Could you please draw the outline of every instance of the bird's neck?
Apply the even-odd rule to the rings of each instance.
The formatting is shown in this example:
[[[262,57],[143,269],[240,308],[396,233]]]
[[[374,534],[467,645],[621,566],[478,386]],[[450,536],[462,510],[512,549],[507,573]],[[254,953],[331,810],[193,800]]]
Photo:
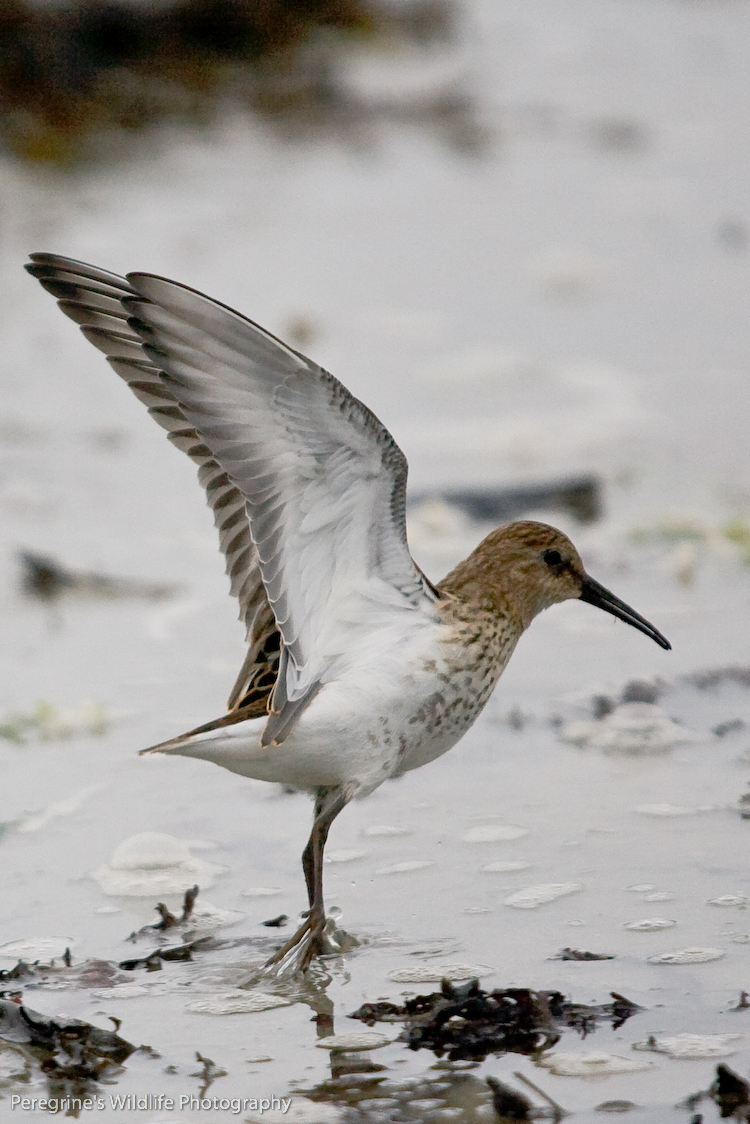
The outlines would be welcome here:
[[[502,571],[493,560],[484,558],[476,552],[455,567],[437,586],[439,591],[450,596],[466,607],[494,617],[521,634],[528,626],[541,608],[533,591],[524,583],[515,581],[512,571]]]

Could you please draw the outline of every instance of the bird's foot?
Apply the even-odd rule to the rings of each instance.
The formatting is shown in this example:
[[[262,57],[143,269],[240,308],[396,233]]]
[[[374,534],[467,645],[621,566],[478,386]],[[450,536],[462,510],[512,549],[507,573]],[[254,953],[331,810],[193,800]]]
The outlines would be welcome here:
[[[326,919],[323,909],[309,911],[297,931],[266,961],[263,971],[272,970],[277,975],[293,972],[306,972],[314,957],[338,955],[359,943],[342,929],[337,929],[333,918]]]

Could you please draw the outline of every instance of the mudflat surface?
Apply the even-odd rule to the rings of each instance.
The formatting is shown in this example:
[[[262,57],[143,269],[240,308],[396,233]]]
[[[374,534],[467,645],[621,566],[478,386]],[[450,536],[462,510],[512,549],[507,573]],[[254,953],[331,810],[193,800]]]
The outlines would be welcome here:
[[[624,1120],[646,1124],[720,1118],[712,1100],[674,1107],[712,1082],[719,1061],[746,1078],[750,1067],[750,1012],[732,1010],[750,979],[748,831],[739,803],[750,781],[749,552],[748,369],[747,56],[750,10],[747,4],[475,2],[466,5],[457,43],[408,59],[362,53],[341,77],[366,102],[401,75],[406,90],[459,84],[470,91],[484,144],[468,155],[409,123],[376,125],[357,146],[336,138],[288,148],[239,117],[209,135],[162,134],[121,164],[50,177],[2,162],[2,401],[0,405],[1,615],[0,969],[54,956],[56,970],[0,982],[34,1011],[83,1019],[153,1049],[132,1054],[80,1118],[156,1121],[492,1121],[489,1075],[546,1104],[513,1074],[522,1073],[582,1124],[603,1120],[606,1102],[632,1102]],[[298,343],[376,411],[408,454],[414,495],[461,487],[497,488],[593,471],[604,484],[605,518],[583,527],[559,511],[529,512],[570,532],[592,574],[656,624],[674,644],[671,654],[588,606],[570,603],[543,614],[523,638],[483,717],[452,753],[345,809],[330,834],[326,900],[359,945],[298,982],[245,984],[285,932],[259,923],[285,913],[293,924],[304,903],[299,857],[309,829],[309,800],[189,759],[138,759],[135,751],[219,714],[244,652],[208,515],[188,464],[20,265],[34,248],[62,252],[119,271],[149,268],[209,292]],[[643,1008],[617,1029],[604,1021],[586,1038],[571,1028],[541,1058],[506,1053],[453,1062],[395,1040],[368,1051],[318,1048],[326,1036],[365,1033],[348,1015],[363,1004],[435,991],[443,974],[493,987],[559,991],[575,1002],[604,1004],[615,991]],[[175,585],[169,597],[68,594],[49,604],[21,593],[18,550],[54,555],[72,569]],[[196,881],[210,943],[156,971],[116,967],[156,948],[159,936],[126,940]],[[445,505],[424,501],[410,508],[410,542],[420,564],[437,579],[488,531]],[[146,862],[183,882],[142,882],[139,897],[111,857],[127,839],[161,832]],[[10,1050],[0,1050],[0,1098],[49,1096],[46,1076]],[[613,956],[600,962],[555,959],[564,947]],[[401,1025],[377,1023],[370,1032],[396,1040]],[[285,1005],[246,1010],[260,992]],[[13,1105],[19,1119],[47,1119],[46,1112]]]

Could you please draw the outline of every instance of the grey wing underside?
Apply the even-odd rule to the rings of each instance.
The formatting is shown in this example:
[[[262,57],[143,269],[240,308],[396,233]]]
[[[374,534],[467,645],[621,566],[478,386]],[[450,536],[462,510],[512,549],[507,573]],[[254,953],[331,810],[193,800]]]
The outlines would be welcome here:
[[[80,326],[87,339],[101,350],[177,446],[197,464],[219,532],[230,578],[248,634],[249,652],[228,704],[245,717],[270,711],[260,744],[280,744],[321,686],[337,677],[376,630],[402,614],[421,609],[439,596],[408,554],[405,522],[406,459],[377,418],[336,379],[244,317],[190,288],[150,274],[129,274],[127,280],[67,258],[39,254],[28,268]]]
[[[239,601],[240,619],[244,622],[249,650],[228,700],[228,710],[242,709],[244,718],[266,713],[268,698],[277,678],[281,637],[262,582],[257,552],[251,537],[245,499],[188,420],[161,375],[160,368],[146,357],[140,336],[127,324],[130,314],[121,304],[122,298],[139,296],[124,278],[79,262],[47,254],[33,254],[27,269],[56,300],[62,311],[79,325],[85,338],[106,355],[111,367],[120,375],[175,446],[187,454],[198,469],[198,476],[212,511],[230,582],[230,591]]]

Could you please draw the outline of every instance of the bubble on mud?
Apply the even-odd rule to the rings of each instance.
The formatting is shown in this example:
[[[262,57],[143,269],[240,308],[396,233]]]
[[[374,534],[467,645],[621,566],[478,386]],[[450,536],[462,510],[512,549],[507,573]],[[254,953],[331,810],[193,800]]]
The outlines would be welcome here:
[[[652,893],[645,895],[643,900],[647,902],[659,902],[672,900],[678,895],[671,891],[661,891],[659,892]]]
[[[653,1062],[645,1060],[614,1055],[599,1051],[590,1051],[586,1052],[553,1052],[538,1060],[535,1064],[550,1070],[554,1075],[577,1077],[604,1076],[643,1071],[655,1068]]]
[[[122,912],[121,908],[117,906],[100,906],[93,911],[97,914],[113,914]]]
[[[747,896],[740,894],[735,895],[725,895],[710,899],[706,903],[713,906],[726,908],[737,907],[741,907],[746,905],[748,900]]]
[[[319,1039],[315,1044],[318,1048],[332,1050],[344,1050],[351,1051],[377,1049],[390,1044],[396,1040],[396,1036],[389,1036],[374,1031],[360,1032],[353,1031],[348,1033],[336,1034]]]
[[[632,922],[624,923],[623,927],[629,931],[642,932],[649,932],[667,929],[674,927],[677,923],[676,920],[656,917],[637,920]]]
[[[664,752],[681,743],[703,741],[704,736],[686,728],[673,721],[659,706],[645,702],[625,702],[598,721],[576,721],[563,727],[560,734],[562,740],[584,747],[619,753],[642,754]]]
[[[373,825],[362,830],[361,834],[366,837],[379,837],[402,836],[413,834],[410,830],[402,827],[390,825]]]
[[[76,942],[67,937],[31,937],[10,941],[0,946],[0,962],[9,961],[13,966],[20,960],[28,963],[32,963],[38,960],[47,963],[54,959],[60,959],[64,956],[66,949],[72,949]]]
[[[445,964],[441,965],[424,965],[402,969],[394,969],[387,973],[389,980],[398,983],[425,983],[440,982],[443,978],[453,982],[458,982],[486,977],[496,971],[493,967],[486,965]]]
[[[375,870],[375,875],[388,875],[392,874],[405,873],[427,868],[435,865],[435,860],[409,860],[394,864]]]
[[[241,892],[241,896],[251,898],[259,898],[275,896],[282,894],[283,892],[282,888],[259,887],[251,887]]]
[[[513,825],[486,824],[475,827],[466,832],[462,837],[462,842],[475,843],[489,843],[514,840],[529,834],[529,829]]]
[[[720,959],[725,955],[724,951],[716,948],[694,947],[687,948],[663,953],[648,958],[649,963],[660,964],[687,965],[708,962]]]
[[[661,803],[647,804],[638,806],[635,810],[642,814],[657,817],[674,817],[694,815],[715,810],[715,805],[695,805],[691,806],[683,805],[676,805],[665,802]]]
[[[366,856],[367,852],[353,849],[351,850],[344,850],[334,851],[325,854],[324,862],[331,863],[346,863],[356,861]]]
[[[194,1013],[217,1015],[224,1015],[254,1013],[280,1007],[292,1005],[292,1001],[279,995],[248,991],[238,989],[219,994],[203,1000],[197,1000],[187,1005],[186,1009]]]
[[[737,1050],[737,1043],[743,1039],[743,1034],[735,1033],[706,1035],[685,1033],[672,1036],[651,1036],[645,1041],[633,1043],[633,1049],[663,1053],[675,1059],[706,1059],[732,1056]]]
[[[561,897],[583,890],[583,884],[568,882],[566,883],[544,884],[531,886],[514,892],[503,901],[504,905],[520,909],[532,909]]]
[[[145,832],[129,837],[118,846],[109,862],[98,868],[93,875],[105,894],[120,896],[147,896],[183,893],[197,883],[203,890],[212,885],[217,875],[224,872],[227,868],[192,856],[186,843],[172,836],[157,832]]]
[[[497,860],[481,867],[481,872],[511,872],[529,869],[533,864],[527,861],[521,860]]]

